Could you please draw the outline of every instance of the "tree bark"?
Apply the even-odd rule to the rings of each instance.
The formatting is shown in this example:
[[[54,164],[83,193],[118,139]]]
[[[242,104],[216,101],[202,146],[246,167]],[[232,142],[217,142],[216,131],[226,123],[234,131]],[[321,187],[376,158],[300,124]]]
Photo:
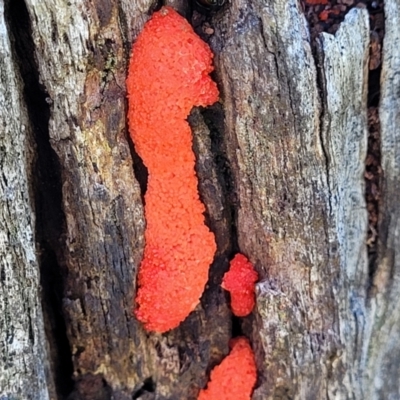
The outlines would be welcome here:
[[[377,259],[369,258],[367,248],[368,214],[366,206],[364,177],[368,132],[367,108],[369,71],[370,32],[368,10],[356,7],[349,11],[335,35],[322,33],[313,41],[299,0],[232,0],[220,11],[204,16],[192,11],[186,1],[166,0],[189,18],[198,33],[209,42],[215,55],[215,77],[221,93],[221,102],[207,109],[195,109],[190,115],[200,195],[207,208],[206,220],[216,237],[218,248],[201,304],[178,328],[163,335],[146,332],[133,315],[137,273],[143,252],[145,223],[142,200],[146,187],[146,170],[135,152],[126,129],[126,103],[125,78],[132,44],[156,5],[152,0],[70,0],[0,0],[0,92],[1,148],[0,309],[0,394],[13,399],[196,399],[199,389],[206,385],[210,371],[228,352],[228,339],[241,333],[249,337],[256,355],[259,377],[252,399],[399,399],[400,315],[396,299],[399,295],[398,231],[400,212],[398,204],[400,163],[397,136],[400,123],[400,0],[385,0],[385,31],[379,112],[382,155]],[[256,287],[257,307],[251,315],[241,320],[231,317],[229,300],[219,285],[233,255],[240,250],[254,263],[261,277]]]
[[[1,356],[0,367],[0,394],[2,399],[24,398],[47,400],[55,395],[45,338],[42,312],[40,300],[38,257],[36,251],[34,230],[35,226],[35,216],[32,198],[33,165],[35,152],[32,131],[32,127],[22,95],[22,82],[12,55],[9,30],[4,17],[4,3],[0,2],[0,165],[1,172],[0,185],[0,352]]]
[[[260,4],[249,7],[239,1],[221,28],[226,27],[229,40],[217,54],[217,69],[224,84],[226,112],[226,136],[231,146],[227,147],[239,198],[237,221],[239,247],[255,262],[261,272],[262,280],[257,286],[257,312],[248,327],[254,343],[260,342],[258,362],[262,375],[254,399],[293,398],[361,398],[361,382],[358,376],[365,310],[368,269],[365,241],[367,229],[367,213],[365,208],[363,175],[366,155],[367,125],[367,76],[369,35],[367,11],[359,9],[351,10],[335,35],[321,34],[317,43],[318,71],[309,40],[305,19],[295,1],[276,1],[267,6]]]

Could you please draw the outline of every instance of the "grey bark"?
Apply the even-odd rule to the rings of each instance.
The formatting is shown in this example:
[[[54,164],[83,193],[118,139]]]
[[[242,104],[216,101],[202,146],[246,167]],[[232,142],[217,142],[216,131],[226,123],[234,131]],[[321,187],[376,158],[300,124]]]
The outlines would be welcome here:
[[[206,386],[208,371],[227,354],[232,325],[227,299],[219,285],[229,259],[237,249],[247,255],[259,271],[256,309],[240,326],[252,342],[260,375],[253,399],[395,399],[400,398],[398,280],[399,171],[398,128],[400,121],[400,0],[387,0],[380,108],[383,178],[380,211],[378,257],[374,271],[369,269],[366,240],[368,225],[364,181],[367,140],[367,98],[369,39],[368,12],[357,7],[351,10],[335,35],[320,34],[313,52],[308,26],[297,0],[246,1],[232,0],[224,10],[213,15],[205,32],[199,15],[192,22],[214,50],[217,81],[221,92],[221,102],[207,111],[194,110],[191,117],[200,193],[207,208],[208,222],[217,237],[218,251],[201,304],[179,328],[163,335],[146,333],[132,315],[136,276],[142,254],[145,223],[140,188],[135,176],[126,127],[125,77],[131,46],[148,16],[153,1],[96,1],[26,0],[38,71],[50,108],[49,137],[60,164],[63,214],[62,233],[53,243],[63,281],[62,306],[70,348],[75,386],[70,398],[161,399],[196,399],[199,388]],[[2,219],[0,249],[0,347],[7,357],[0,360],[0,394],[13,398],[57,398],[53,381],[51,331],[45,340],[39,292],[38,261],[34,232],[32,161],[35,153],[31,125],[22,96],[22,87],[0,6],[0,106],[2,147],[0,191]],[[182,13],[188,14],[182,2],[174,0]]]
[[[381,85],[381,98],[379,112],[381,126],[382,156],[382,167],[383,173],[381,210],[379,232],[379,255],[368,311],[368,329],[364,351],[364,378],[366,393],[372,393],[370,398],[389,399],[396,399],[400,397],[400,389],[399,385],[400,367],[398,360],[400,356],[400,347],[398,342],[400,335],[400,313],[398,301],[400,265],[399,254],[399,235],[400,213],[398,205],[399,181],[400,89],[400,55],[399,51],[400,37],[400,32],[398,28],[400,19],[400,1],[387,1],[385,5],[385,31]]]
[[[259,268],[263,277],[257,288],[257,314],[251,330],[254,342],[260,341],[265,354],[259,352],[258,362],[263,374],[254,397],[258,399],[289,398],[361,398],[359,368],[365,311],[368,267],[365,243],[367,223],[364,195],[364,177],[367,132],[366,109],[366,90],[369,35],[366,10],[352,9],[335,36],[322,33],[318,43],[319,72],[312,54],[306,22],[296,1],[247,4],[238,0],[219,24],[229,39],[224,43],[214,43],[217,50],[217,69],[224,84],[227,147],[238,190],[239,204],[237,219],[239,246]],[[317,72],[322,86],[318,89]]]
[[[35,224],[35,216],[32,197],[32,168],[34,156],[34,150],[31,124],[28,118],[26,107],[22,97],[22,85],[16,64],[12,55],[9,31],[4,16],[4,4],[0,1],[0,183],[0,355],[0,399],[27,399],[46,400],[54,395],[54,391],[44,332],[42,311],[40,301],[39,272],[34,230]]]

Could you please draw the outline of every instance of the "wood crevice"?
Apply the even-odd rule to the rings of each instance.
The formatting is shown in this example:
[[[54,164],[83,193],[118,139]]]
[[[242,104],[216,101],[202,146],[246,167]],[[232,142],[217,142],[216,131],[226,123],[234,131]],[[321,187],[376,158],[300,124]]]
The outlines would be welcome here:
[[[32,179],[32,196],[34,201],[36,218],[35,232],[38,251],[38,259],[40,271],[41,299],[45,325],[45,331],[50,350],[50,362],[52,366],[57,394],[61,397],[68,395],[73,388],[72,375],[73,370],[71,350],[66,334],[66,323],[62,310],[62,300],[64,273],[58,261],[60,254],[60,243],[65,226],[64,215],[62,208],[61,172],[58,158],[50,144],[49,131],[50,107],[49,96],[39,79],[39,73],[35,58],[31,22],[24,0],[7,0],[5,4],[5,16],[9,26],[12,42],[13,55],[19,68],[24,86],[23,95],[27,107],[28,115],[32,125],[35,144],[35,154],[33,166],[31,173]]]
[[[380,211],[382,196],[382,179],[381,134],[379,114],[381,74],[382,68],[382,54],[384,34],[384,11],[383,0],[379,0],[375,2],[375,7],[370,6],[368,9],[370,17],[370,52],[368,82],[368,138],[366,162],[365,175],[365,193],[368,215],[368,228],[367,241],[369,273],[370,296],[374,292],[373,287],[373,280],[378,267],[378,243],[379,233]]]

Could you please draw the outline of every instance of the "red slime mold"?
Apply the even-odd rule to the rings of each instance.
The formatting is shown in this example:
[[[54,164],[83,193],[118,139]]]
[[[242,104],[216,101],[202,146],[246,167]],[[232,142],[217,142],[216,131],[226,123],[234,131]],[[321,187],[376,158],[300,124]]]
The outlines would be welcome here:
[[[252,392],[256,382],[257,376],[256,366],[253,352],[248,341],[245,337],[237,337],[230,341],[231,350],[227,357],[217,366],[212,370],[207,388],[200,391],[198,400],[250,400]]]
[[[192,150],[192,137],[190,128],[186,119],[192,107],[212,105],[218,98],[218,88],[208,75],[212,70],[212,51],[194,32],[188,22],[170,7],[164,7],[147,22],[133,47],[133,52],[130,62],[127,86],[129,103],[128,116],[130,134],[139,155],[148,169],[148,185],[145,197],[145,211],[146,223],[144,256],[139,271],[135,314],[149,331],[165,332],[178,326],[198,304],[208,278],[208,271],[216,249],[214,237],[205,224],[203,214],[205,209],[199,198],[195,168],[195,157]]]
[[[240,317],[247,316],[253,310],[255,303],[255,288],[254,290],[255,283],[258,279],[258,275],[253,266],[245,256],[241,254],[237,254],[230,263],[230,270],[224,275],[221,287],[230,292],[231,298],[231,308],[234,315]]]

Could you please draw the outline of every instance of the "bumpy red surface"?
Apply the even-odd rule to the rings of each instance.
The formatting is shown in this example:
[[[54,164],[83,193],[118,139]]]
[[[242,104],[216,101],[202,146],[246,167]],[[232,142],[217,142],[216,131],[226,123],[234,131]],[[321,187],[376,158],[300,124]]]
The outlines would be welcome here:
[[[230,270],[224,275],[221,287],[230,292],[231,298],[231,307],[233,314],[239,317],[243,317],[251,313],[254,307],[255,301],[255,292],[254,287],[258,277],[258,275],[253,266],[245,256],[241,254],[237,254],[230,263]]]
[[[256,382],[257,376],[256,366],[253,352],[247,339],[243,337],[238,337],[230,341],[231,350],[228,356],[217,366],[212,370],[207,388],[200,391],[198,400],[250,400],[252,392]]]
[[[129,105],[128,116],[130,133],[137,151],[147,168],[149,173],[145,204],[146,229],[144,257],[139,270],[136,315],[148,330],[164,332],[178,326],[198,304],[208,278],[208,271],[216,249],[214,236],[205,225],[203,213],[205,209],[199,198],[194,167],[195,159],[192,149],[191,131],[186,119],[192,107],[212,105],[218,98],[218,89],[208,74],[213,70],[211,50],[194,32],[188,22],[171,8],[165,6],[148,21],[133,47],[127,82]]]

